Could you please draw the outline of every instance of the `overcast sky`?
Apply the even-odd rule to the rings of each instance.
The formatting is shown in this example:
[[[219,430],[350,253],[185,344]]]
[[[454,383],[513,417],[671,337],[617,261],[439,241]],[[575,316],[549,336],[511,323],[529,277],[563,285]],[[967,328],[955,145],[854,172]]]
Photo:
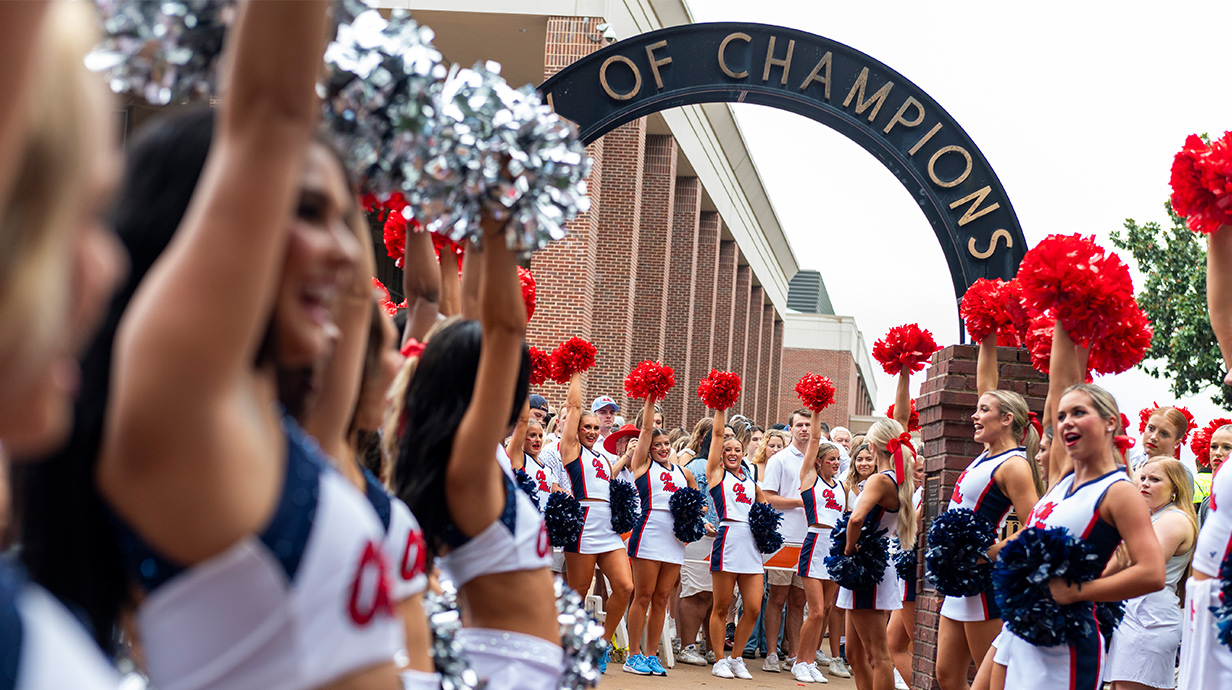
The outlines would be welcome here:
[[[1030,245],[1053,232],[1093,234],[1109,250],[1108,234],[1127,218],[1164,223],[1171,160],[1189,133],[1232,130],[1232,81],[1224,30],[1232,24],[1232,2],[1106,3],[1036,3],[1005,6],[996,3],[883,2],[876,5],[848,2],[689,0],[696,21],[749,21],[790,26],[847,44],[890,66],[926,91],[956,119],[986,156],[1008,193]],[[944,345],[959,341],[957,309],[946,264],[931,227],[903,185],[862,148],[827,127],[801,116],[743,103],[734,108],[757,167],[802,268],[820,269],[837,313],[854,316],[870,345],[893,325],[918,321]],[[1123,411],[1135,420],[1142,406],[1174,402],[1167,383],[1135,370],[1123,375],[1096,379],[1114,393]],[[1204,425],[1219,411],[1204,394],[1184,401]],[[893,402],[893,380],[878,370],[878,410]],[[912,379],[916,391],[923,374]]]

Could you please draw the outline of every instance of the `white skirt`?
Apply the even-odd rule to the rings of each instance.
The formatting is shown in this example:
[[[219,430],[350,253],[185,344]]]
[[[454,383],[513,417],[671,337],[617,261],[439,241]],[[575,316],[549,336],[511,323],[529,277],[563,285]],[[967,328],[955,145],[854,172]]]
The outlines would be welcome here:
[[[581,503],[584,515],[584,526],[578,541],[566,546],[563,552],[593,555],[602,554],[617,550],[622,550],[626,547],[620,536],[611,528],[611,511],[609,503],[605,501],[585,501]]]
[[[439,690],[441,686],[441,675],[438,673],[431,673],[408,669],[399,672],[400,677],[402,682],[403,690]]]
[[[1126,601],[1126,614],[1113,633],[1104,676],[1105,683],[1118,680],[1135,682],[1157,688],[1174,688],[1177,651],[1180,644],[1183,618],[1175,592],[1165,589]]]
[[[801,548],[797,571],[798,576],[822,580],[832,580],[824,563],[824,559],[829,555],[830,549],[832,528],[821,528],[810,526]]]
[[[563,651],[561,647],[534,636],[502,630],[479,628],[463,628],[457,632],[456,636],[479,679],[486,684],[486,690],[557,690],[563,670]]]
[[[880,583],[871,588],[854,591],[840,586],[836,604],[838,608],[848,610],[872,610],[889,611],[903,609],[903,586],[897,575],[896,567],[891,558],[887,565]]]
[[[680,565],[684,563],[685,551],[685,544],[676,538],[673,528],[674,520],[671,512],[666,510],[650,510],[640,518],[628,541],[628,554],[632,557]]]
[[[1220,579],[1212,579],[1197,581],[1191,577],[1186,583],[1186,605],[1184,610],[1180,662],[1179,688],[1187,690],[1211,690],[1232,688],[1232,650],[1218,641],[1214,617],[1209,608],[1220,605]]]
[[[720,523],[712,548],[710,567],[710,572],[719,572],[741,574],[761,574],[764,570],[762,557],[756,546],[750,526],[747,522],[725,521]]]
[[[1096,631],[1078,645],[1058,645],[1046,647],[1035,646],[1003,626],[1002,630],[993,643],[995,649],[994,662],[1006,667],[1006,679],[1004,690],[1102,690],[1102,670],[1105,658],[1103,639]]]
[[[980,594],[965,597],[945,596],[940,611],[940,615],[955,621],[966,622],[995,620],[1001,618],[1001,613],[995,602],[992,586]]]

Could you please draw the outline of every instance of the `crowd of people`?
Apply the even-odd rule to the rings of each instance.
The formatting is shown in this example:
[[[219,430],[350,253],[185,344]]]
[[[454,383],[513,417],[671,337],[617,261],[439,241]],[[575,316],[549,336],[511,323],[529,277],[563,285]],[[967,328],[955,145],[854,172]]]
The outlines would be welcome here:
[[[852,677],[860,690],[903,689],[912,678],[924,529],[925,464],[911,436],[910,368],[898,373],[894,413],[859,434],[823,423],[820,406],[797,409],[781,420],[752,420],[720,405],[687,429],[665,429],[663,408],[649,395],[632,411],[604,393],[585,405],[583,374],[572,370],[559,406],[532,390],[526,307],[502,219],[485,212],[480,243],[468,242],[461,272],[453,251],[435,252],[429,232],[406,232],[402,291],[408,300],[392,317],[373,290],[373,237],[346,160],[318,132],[318,77],[328,22],[326,1],[242,2],[228,45],[218,107],[171,111],[152,120],[120,152],[114,143],[109,90],[82,65],[95,37],[88,6],[66,2],[0,3],[0,443],[6,468],[0,514],[11,540],[0,574],[0,688],[117,688],[124,671],[158,689],[555,688],[568,678],[570,636],[558,608],[562,587],[600,597],[604,614],[597,673],[607,673],[618,629],[626,631],[621,672],[668,676],[660,641],[671,616],[674,658],[725,679],[752,679],[749,663],[807,684]],[[1038,418],[1020,394],[998,387],[996,332],[979,342],[972,438],[986,449],[959,475],[943,514],[998,528],[976,560],[986,570],[1037,531],[1064,535],[1102,569],[1094,579],[1049,578],[1045,598],[1088,619],[1059,643],[1025,632],[1022,610],[1002,612],[995,577],[942,599],[936,636],[935,687],[988,689],[1232,688],[1232,625],[1224,594],[1232,577],[1232,475],[1218,471],[1232,450],[1232,423],[1208,427],[1199,468],[1176,459],[1194,424],[1178,407],[1160,407],[1145,414],[1141,444],[1131,453],[1126,421],[1111,394],[1085,380],[1088,353],[1058,318],[1053,328],[1047,402]],[[1232,352],[1232,228],[1210,233],[1208,288],[1211,322],[1228,364]],[[580,530],[555,549],[544,516],[563,493],[580,508]],[[700,539],[683,539],[673,499],[686,488],[702,495]],[[782,514],[777,531],[794,563],[768,565],[759,525],[767,511]],[[876,533],[890,545],[857,586],[848,574]],[[637,519],[626,535],[616,528],[620,479],[636,491]],[[456,591],[456,633],[425,598]],[[1115,631],[1098,604],[1124,602]],[[1025,530],[1001,534],[1011,510]]]

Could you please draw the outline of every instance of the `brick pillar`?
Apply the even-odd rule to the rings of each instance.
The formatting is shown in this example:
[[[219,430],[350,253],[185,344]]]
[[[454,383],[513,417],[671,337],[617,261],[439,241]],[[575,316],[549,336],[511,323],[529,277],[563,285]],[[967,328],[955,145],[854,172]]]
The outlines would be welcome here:
[[[773,331],[776,314],[773,304],[768,303],[763,306],[760,337],[760,356],[759,365],[760,387],[758,393],[758,405],[757,418],[767,418],[771,416],[770,411],[773,405],[771,396],[776,394],[778,383],[773,376]]]
[[[762,353],[762,318],[764,303],[764,288],[759,285],[751,288],[747,313],[746,354],[743,377],[743,398],[741,408],[747,416],[758,417],[762,377],[761,373]]]
[[[643,178],[641,182],[639,255],[642,259],[637,266],[637,298],[634,313],[631,361],[635,363],[649,359],[664,360],[667,319],[668,275],[681,266],[671,263],[669,249],[672,236],[677,160],[677,145],[671,135],[646,135],[644,148]],[[675,362],[664,362],[675,369],[680,365]]]
[[[641,118],[616,129],[603,137],[604,162],[601,185],[605,192],[603,204],[598,207],[598,239],[594,271],[595,292],[592,340],[598,351],[596,366],[590,373],[589,387],[593,395],[607,394],[616,399],[623,413],[629,408],[622,382],[631,368],[632,335],[634,331],[634,306],[638,299],[637,282],[642,179],[646,121]]]
[[[676,177],[669,266],[670,276],[667,281],[668,314],[665,335],[665,363],[675,368],[678,385],[673,388],[663,402],[665,424],[680,424],[689,428],[694,421],[694,412],[699,413],[701,403],[696,397],[696,383],[700,379],[691,368],[691,357],[695,339],[703,340],[709,336],[706,332],[694,332],[695,283],[697,275],[697,254],[700,216],[701,190],[700,181],[695,177]]]
[[[724,240],[720,242],[716,291],[716,313],[714,335],[714,349],[712,355],[712,367],[723,370],[732,370],[734,336],[733,336],[735,311],[735,285],[739,252],[735,241]]]
[[[726,347],[727,341],[717,329],[717,294],[720,254],[721,218],[717,212],[701,212],[699,223],[697,258],[696,291],[693,331],[704,337],[697,340],[699,347],[692,353],[691,368],[698,380],[707,374],[718,358],[716,354],[720,349]],[[699,402],[695,411],[699,415],[704,413]]]
[[[783,338],[785,323],[775,311],[774,332],[771,348],[771,379],[777,389],[771,388],[769,402],[770,406],[764,418],[765,422],[758,422],[768,428],[769,424],[782,418],[786,411],[782,409],[781,401],[783,397],[783,391],[789,391],[795,386],[795,381],[785,381],[782,376]]]
[[[729,369],[744,378],[746,374],[746,364],[748,353],[748,312],[750,300],[752,274],[750,265],[740,265],[737,269],[735,281],[735,292],[733,296],[732,357]],[[742,408],[745,401],[740,400]]]
[[[969,417],[978,399],[976,384],[977,348],[972,345],[955,345],[946,348],[935,355],[926,375],[917,404],[921,421],[926,475],[924,497],[924,535],[932,521],[947,505],[959,475],[984,448],[973,440]],[[931,690],[937,687],[935,680],[936,641],[941,599],[924,577],[920,564],[921,588],[918,596],[914,650],[912,687],[918,690]],[[999,388],[1020,393],[1026,399],[1029,409],[1042,415],[1047,389],[1047,378],[1030,367],[1030,356],[1025,349],[998,348]],[[922,548],[928,547],[921,539]]]
[[[527,339],[532,344],[549,351],[565,339],[574,336],[592,339],[595,282],[591,274],[595,263],[601,199],[604,144],[602,138],[586,148],[594,163],[588,183],[591,210],[568,224],[569,236],[533,254],[529,265],[537,283],[536,313],[528,325]],[[545,50],[545,78],[550,77],[567,65],[603,46],[603,42],[595,43],[586,36],[596,34],[595,28],[603,19],[591,17],[549,17]],[[564,400],[565,387],[549,382],[535,389],[555,405]],[[583,377],[585,385],[590,373]]]

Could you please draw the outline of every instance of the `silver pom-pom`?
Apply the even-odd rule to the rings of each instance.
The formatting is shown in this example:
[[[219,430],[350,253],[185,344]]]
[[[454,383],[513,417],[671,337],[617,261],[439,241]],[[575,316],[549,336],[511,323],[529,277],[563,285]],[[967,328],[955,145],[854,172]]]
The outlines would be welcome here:
[[[599,668],[599,663],[607,646],[603,627],[585,611],[582,597],[559,576],[555,580],[555,592],[563,655],[563,670],[560,683],[561,690],[580,690],[596,687],[602,677]]]
[[[530,85],[513,90],[499,74],[500,65],[490,62],[467,69],[452,68],[444,82],[432,88],[436,96],[435,115],[424,135],[415,139],[414,169],[408,171],[407,197],[417,218],[427,230],[443,233],[456,242],[481,238],[480,218],[485,210],[495,218],[508,221],[507,238],[509,248],[529,253],[565,236],[565,223],[590,208],[585,181],[592,165],[573,125],[553,113]]]
[[[461,643],[455,640],[457,631],[461,629],[461,618],[456,602],[456,591],[446,585],[440,595],[430,590],[424,596],[423,604],[432,634],[431,652],[436,670],[441,676],[441,690],[475,690],[482,685],[464,653]]]
[[[225,33],[234,16],[234,0],[96,0],[105,39],[86,56],[85,65],[93,71],[104,73],[113,92],[141,94],[151,104],[163,105],[204,99],[215,93],[218,60],[222,52]]]

